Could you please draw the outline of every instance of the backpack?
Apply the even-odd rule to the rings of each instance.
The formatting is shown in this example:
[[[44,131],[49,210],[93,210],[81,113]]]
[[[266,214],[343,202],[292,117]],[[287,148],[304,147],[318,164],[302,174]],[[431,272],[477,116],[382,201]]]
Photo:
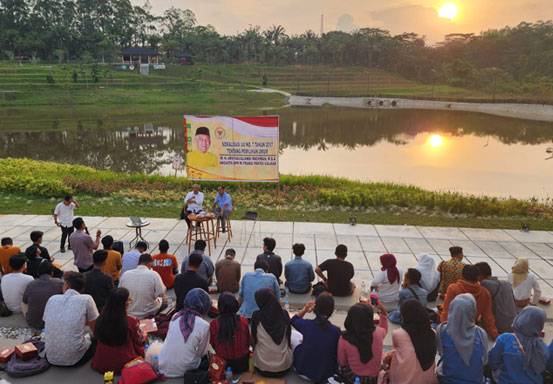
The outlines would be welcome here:
[[[41,357],[44,353],[45,343],[36,338],[25,342],[32,342],[40,354],[36,357],[26,361],[17,358],[15,354],[13,355],[7,364],[5,370],[10,377],[19,378],[36,375],[46,371],[50,368],[50,364],[45,357]]]

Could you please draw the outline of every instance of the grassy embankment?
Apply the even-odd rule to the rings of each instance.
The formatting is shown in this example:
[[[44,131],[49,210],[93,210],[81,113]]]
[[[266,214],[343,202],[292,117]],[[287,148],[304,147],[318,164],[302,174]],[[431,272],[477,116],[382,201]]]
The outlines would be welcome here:
[[[553,229],[553,209],[551,205],[529,200],[501,199],[425,191],[416,187],[379,183],[362,183],[327,177],[299,177],[282,175],[279,195],[276,191],[276,186],[264,184],[229,184],[228,188],[234,199],[236,210],[234,217],[240,218],[246,210],[258,210],[261,220],[284,220],[330,222],[347,222],[352,215],[361,223],[432,225],[502,228],[519,228],[521,222],[528,222],[533,229]],[[0,213],[19,213],[50,214],[56,201],[67,192],[73,192],[82,203],[81,214],[86,215],[162,217],[177,217],[183,194],[190,188],[191,182],[184,178],[119,173],[95,170],[87,167],[17,159],[0,159]],[[212,183],[203,183],[209,202],[214,196],[216,184]]]

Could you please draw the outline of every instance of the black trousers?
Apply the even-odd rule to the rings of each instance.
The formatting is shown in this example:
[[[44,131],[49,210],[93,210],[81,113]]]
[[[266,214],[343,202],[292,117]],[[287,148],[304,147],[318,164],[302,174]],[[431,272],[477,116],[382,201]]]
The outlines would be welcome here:
[[[59,228],[61,228],[62,234],[60,243],[60,247],[61,249],[65,248],[65,244],[69,237],[74,231],[74,230],[73,226],[69,227],[64,227],[63,225]]]

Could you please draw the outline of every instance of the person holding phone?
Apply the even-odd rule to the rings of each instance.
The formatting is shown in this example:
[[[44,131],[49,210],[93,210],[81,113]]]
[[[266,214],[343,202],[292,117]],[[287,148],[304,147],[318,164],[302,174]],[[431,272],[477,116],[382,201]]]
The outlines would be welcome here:
[[[79,203],[74,199],[72,195],[65,195],[63,202],[58,203],[54,210],[54,214],[53,215],[56,226],[60,227],[62,234],[60,242],[60,252],[65,253],[65,244],[70,235],[74,232],[74,228],[72,223],[74,218],[74,210],[80,207]],[[69,243],[67,248],[71,249],[71,244]]]
[[[184,218],[189,228],[192,224],[188,217],[189,214],[194,213],[198,214],[199,213],[204,212],[203,206],[204,198],[204,194],[200,190],[200,185],[195,183],[192,187],[192,191],[187,193],[186,197],[184,199]]]

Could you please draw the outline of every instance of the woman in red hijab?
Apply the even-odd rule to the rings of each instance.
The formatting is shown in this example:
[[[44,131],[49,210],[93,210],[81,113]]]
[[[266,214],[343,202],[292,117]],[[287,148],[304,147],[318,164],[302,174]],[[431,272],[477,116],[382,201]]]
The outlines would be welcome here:
[[[401,279],[404,272],[397,268],[397,260],[393,254],[385,254],[380,257],[381,266],[381,271],[375,273],[374,278],[370,287],[378,292],[380,302],[389,310],[396,308],[399,298],[399,292],[401,288]]]

